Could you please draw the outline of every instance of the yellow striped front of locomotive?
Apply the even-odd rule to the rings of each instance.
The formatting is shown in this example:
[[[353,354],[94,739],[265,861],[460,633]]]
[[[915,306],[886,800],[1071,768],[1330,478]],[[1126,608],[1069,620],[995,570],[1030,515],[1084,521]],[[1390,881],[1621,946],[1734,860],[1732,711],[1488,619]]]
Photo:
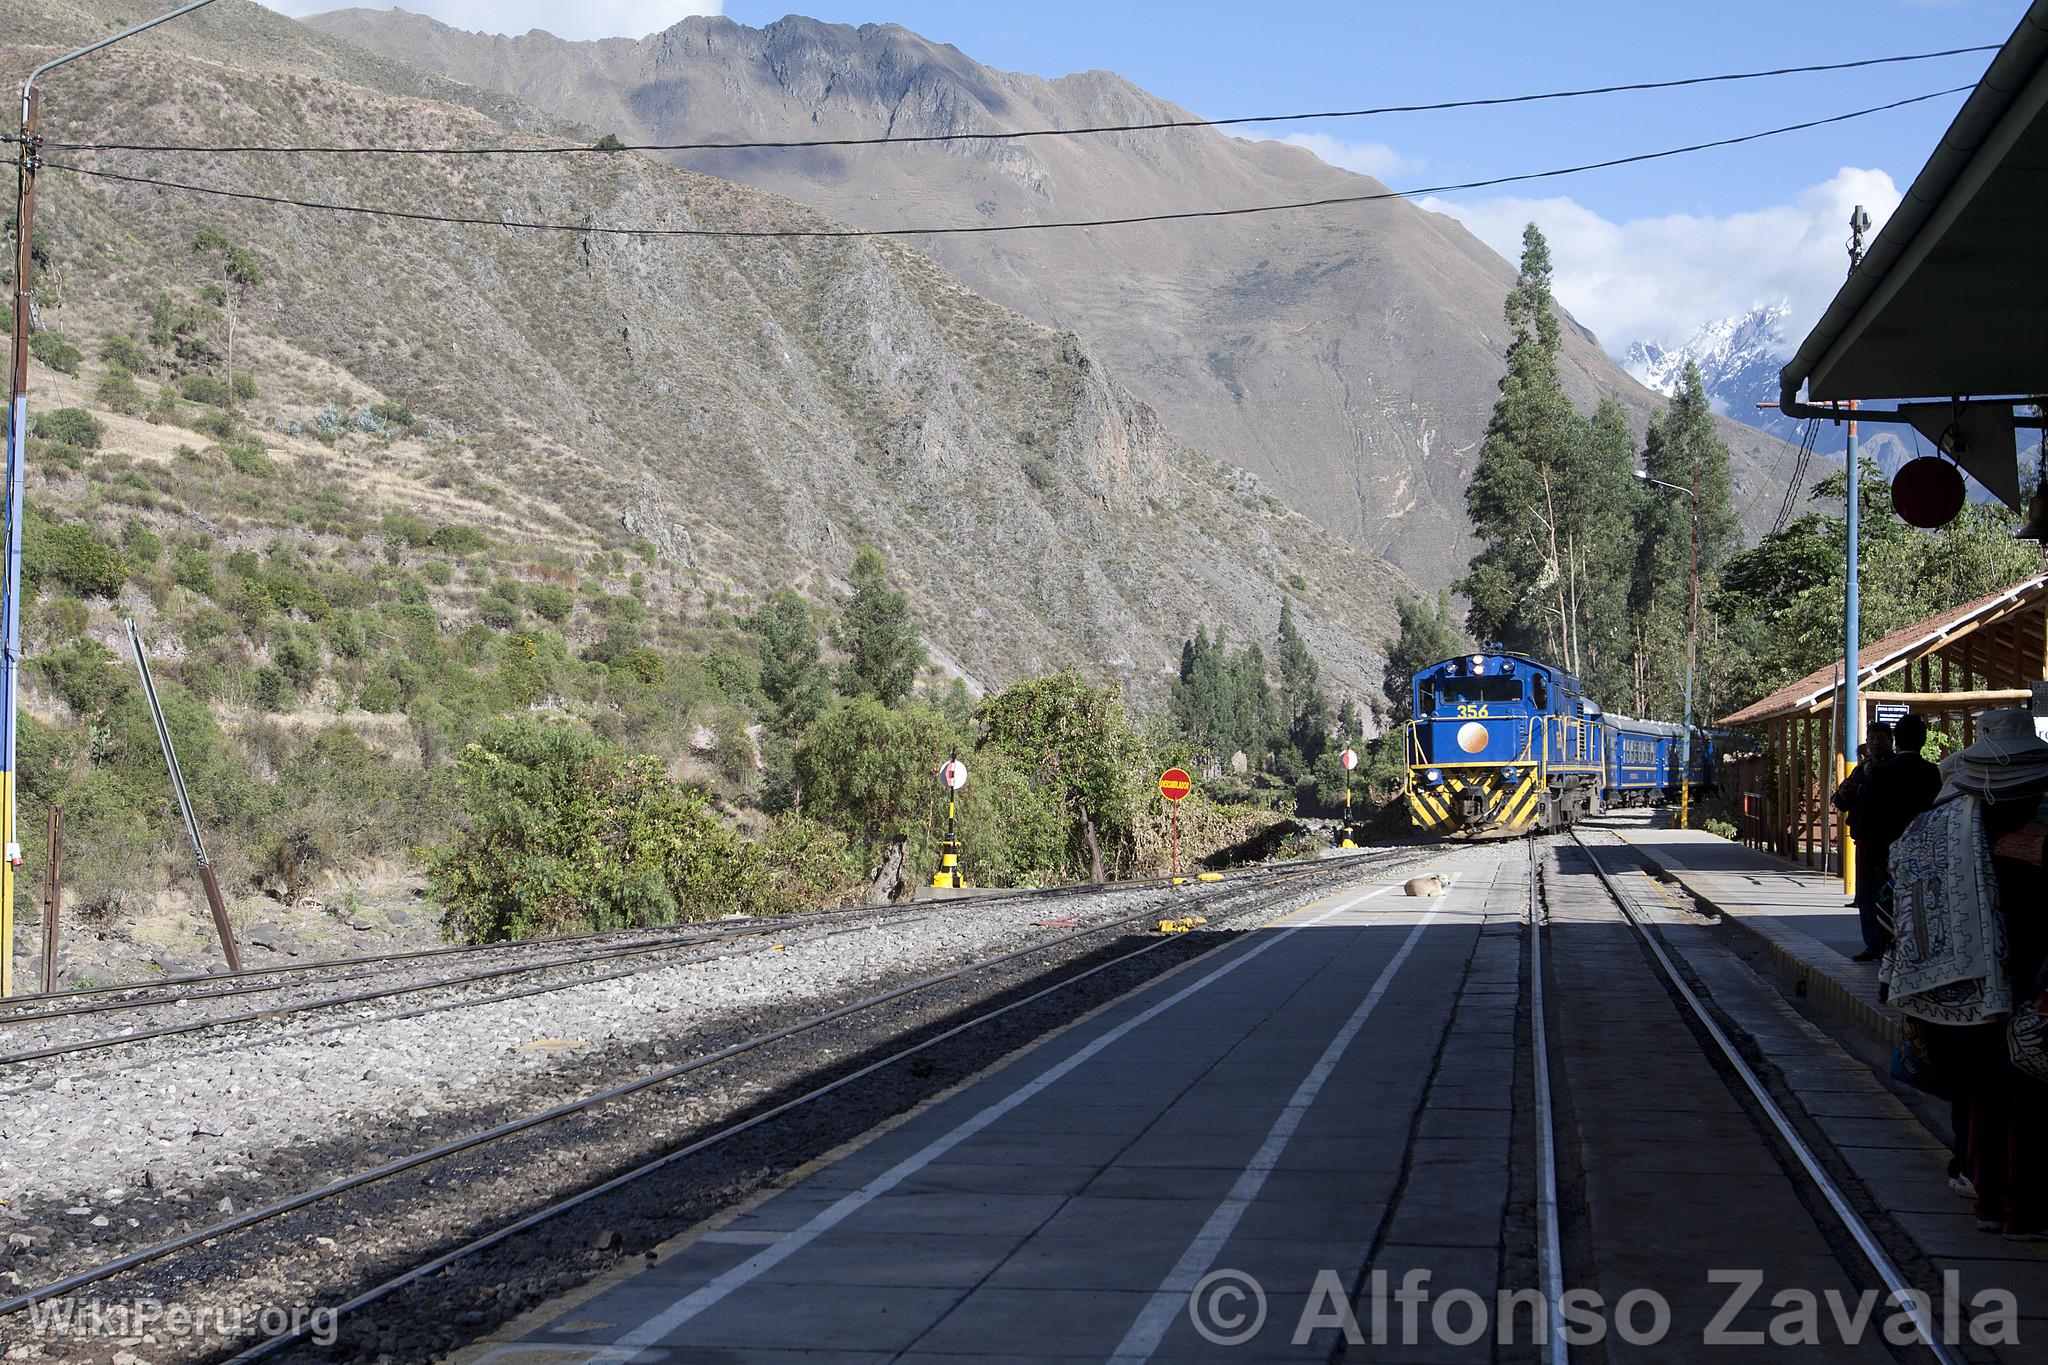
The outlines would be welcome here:
[[[1416,763],[1408,770],[1407,797],[1412,822],[1419,829],[1442,837],[1467,839],[1510,836],[1530,832],[1537,819],[1542,789],[1539,767],[1533,763],[1441,766]]]

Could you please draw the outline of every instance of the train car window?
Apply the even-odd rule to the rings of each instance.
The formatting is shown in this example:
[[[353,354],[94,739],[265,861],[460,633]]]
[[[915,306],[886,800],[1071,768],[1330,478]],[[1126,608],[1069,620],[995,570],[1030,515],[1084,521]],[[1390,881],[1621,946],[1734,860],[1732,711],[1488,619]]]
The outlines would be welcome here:
[[[1547,682],[1544,676],[1539,673],[1532,676],[1533,696],[1536,707],[1540,710],[1548,710],[1548,693]]]
[[[1440,680],[1436,709],[1441,710],[1458,703],[1516,703],[1524,700],[1520,680],[1511,677],[1482,676]]]

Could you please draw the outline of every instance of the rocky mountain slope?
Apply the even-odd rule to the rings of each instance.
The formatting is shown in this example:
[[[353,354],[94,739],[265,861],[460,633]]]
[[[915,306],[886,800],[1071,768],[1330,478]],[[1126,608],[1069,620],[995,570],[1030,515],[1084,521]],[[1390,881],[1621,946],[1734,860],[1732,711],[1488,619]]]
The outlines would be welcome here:
[[[875,543],[907,586],[940,662],[984,685],[1072,663],[1155,696],[1196,621],[1225,622],[1236,639],[1269,633],[1286,595],[1339,691],[1371,688],[1403,575],[1262,494],[1256,481],[1178,441],[1088,343],[987,302],[919,252],[890,240],[659,238],[410,223],[167,191],[48,171],[39,235],[54,260],[39,319],[90,351],[96,336],[146,327],[153,297],[193,273],[192,239],[208,226],[252,250],[266,277],[243,306],[243,346],[269,350],[282,373],[333,373],[332,387],[405,401],[436,436],[404,466],[370,467],[352,491],[367,509],[406,510],[431,486],[496,537],[602,550],[649,543],[683,609],[714,602],[734,608],[789,582],[824,600],[860,542]],[[43,131],[55,140],[503,142],[558,129],[514,99],[451,84],[238,0],[223,3],[47,81]],[[834,223],[777,195],[638,158],[193,157],[52,151],[51,159],[241,191],[460,214],[679,228],[830,229]],[[6,0],[0,8],[9,71],[109,29],[133,8],[108,0]]]
[[[1085,339],[1180,437],[1260,475],[1278,495],[1348,540],[1389,557],[1427,584],[1461,573],[1470,548],[1462,499],[1502,366],[1501,302],[1513,270],[1452,220],[1390,201],[1306,212],[1189,223],[911,240],[984,295]],[[466,33],[402,11],[343,10],[307,21],[321,30],[635,143],[894,136],[1081,126],[1187,118],[1186,112],[1110,73],[1092,71],[1051,80],[998,71],[895,25],[844,27],[792,16],[757,30],[722,18],[692,18],[642,40],[569,43],[537,31],[515,39]],[[1203,130],[889,148],[679,153],[670,159],[707,173],[770,188],[862,226],[1039,222],[1161,209],[1206,208],[1375,192],[1379,183],[1327,165],[1303,149]],[[1586,410],[1603,390],[1620,393],[1640,425],[1657,401],[1576,327],[1567,338],[1567,385]],[[1740,507],[1781,486],[1792,452],[1757,430],[1727,421]]]

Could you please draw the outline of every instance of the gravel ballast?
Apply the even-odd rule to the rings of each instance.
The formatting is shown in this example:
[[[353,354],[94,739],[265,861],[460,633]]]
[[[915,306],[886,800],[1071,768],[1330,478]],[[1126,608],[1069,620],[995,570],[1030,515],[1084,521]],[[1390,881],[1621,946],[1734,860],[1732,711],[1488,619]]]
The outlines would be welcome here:
[[[650,1090],[138,1270],[107,1286],[141,1280],[167,1299],[270,1292],[279,1303],[330,1303],[445,1248],[451,1238],[605,1177],[734,1117],[778,1101],[998,1000],[1129,949],[1153,917],[1190,902],[1191,891],[1154,888],[1027,902],[944,902],[863,925],[790,922],[787,932],[721,949],[722,955],[528,997],[391,1020],[368,1015],[344,1029],[325,1011],[317,1033],[293,1026],[232,1040],[158,1040],[97,1054],[99,1066],[17,1089],[0,1112],[0,1194],[10,1230],[7,1273],[15,1292],[268,1201],[716,1049],[887,988],[1040,943],[1048,948]],[[585,1275],[633,1246],[650,1245],[835,1142],[842,1141],[1088,1006],[1228,937],[1196,933],[1018,1013],[983,1036],[967,1035],[833,1097],[832,1116],[796,1115],[750,1134],[743,1151],[707,1153],[657,1181],[675,1186],[643,1212],[644,1195],[565,1218],[505,1251],[435,1278],[440,1303],[455,1275],[476,1303],[454,1316],[428,1306],[366,1314],[342,1354],[420,1358]],[[1262,920],[1315,893],[1299,887],[1205,891]],[[88,1344],[34,1339],[10,1358],[100,1358]],[[1140,914],[1133,927],[1051,946],[1075,927],[1100,925]],[[190,1341],[139,1359],[206,1358]],[[1333,867],[1315,880],[1323,888],[1360,873]]]

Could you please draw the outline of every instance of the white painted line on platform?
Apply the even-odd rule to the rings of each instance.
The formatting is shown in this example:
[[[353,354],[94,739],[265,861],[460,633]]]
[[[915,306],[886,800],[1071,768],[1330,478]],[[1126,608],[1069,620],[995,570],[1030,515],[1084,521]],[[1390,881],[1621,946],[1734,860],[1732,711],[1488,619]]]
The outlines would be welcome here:
[[[1279,928],[1213,970],[1087,1044],[1071,1056],[970,1117],[860,1188],[837,1200],[775,1244],[720,1275],[620,1337],[613,1345],[591,1356],[589,1365],[624,1365],[687,1322],[711,1308],[831,1230],[876,1199],[1033,1098],[1124,1037],[1305,929],[1314,926],[1394,888],[1387,886],[1355,896],[1304,921]],[[1400,951],[1405,958],[1421,928],[1436,914],[1433,908]]]
[[[1264,1142],[1138,1316],[1110,1358],[1114,1365],[1140,1365],[1151,1358],[1175,1318],[1187,1310],[1192,1293],[1261,1191],[1266,1180],[1335,1067],[1388,990],[1393,979],[1411,955],[1425,929],[1448,903],[1458,875],[1453,873],[1450,885],[1416,924],[1360,1003],[1311,1067],[1272,1126]]]

